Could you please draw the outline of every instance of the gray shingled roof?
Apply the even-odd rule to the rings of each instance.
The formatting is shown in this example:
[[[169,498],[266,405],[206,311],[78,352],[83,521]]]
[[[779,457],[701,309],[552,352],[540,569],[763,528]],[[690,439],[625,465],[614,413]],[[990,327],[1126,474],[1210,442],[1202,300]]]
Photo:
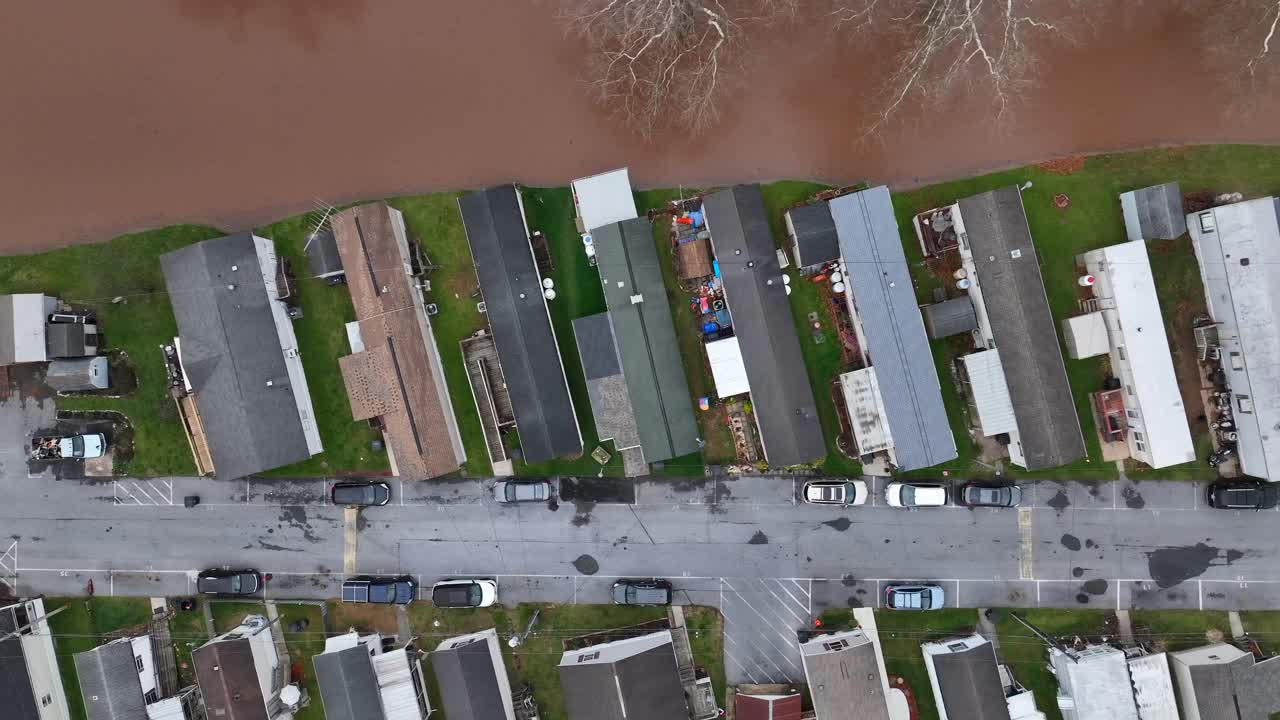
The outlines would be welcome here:
[[[1000,677],[993,644],[989,643],[956,652],[933,654],[934,673],[948,718],[971,720],[1009,720],[1010,716]]]
[[[196,401],[208,440],[218,479],[235,479],[305,460],[311,457],[285,361],[268,294],[252,234],[246,232],[200,242],[162,255],[160,259],[179,331],[183,364],[196,396]]]
[[[659,462],[698,451],[699,430],[694,414],[688,383],[681,357],[652,230],[646,218],[637,218],[594,229],[593,235],[601,280],[637,427],[646,462]],[[632,302],[637,295],[643,299],[639,302]]]
[[[381,720],[382,714],[378,680],[373,670],[368,648],[363,643],[340,651],[322,653],[312,658],[327,720]]]
[[[123,642],[112,642],[89,651],[74,654],[74,662],[88,720],[146,720],[147,716],[145,703],[131,643],[127,640]]]
[[[4,707],[6,720],[41,720],[40,709],[35,700],[34,693],[30,680],[21,637],[10,634],[19,628],[10,609],[2,609],[0,613],[0,637],[8,637],[0,643],[0,707]]]
[[[1248,667],[1236,669],[1236,701],[1239,708],[1241,720],[1265,720],[1280,712],[1280,657],[1273,657]]]
[[[602,440],[612,439],[619,450],[639,447],[640,443],[638,424],[632,404],[632,395],[626,383],[610,317],[607,312],[579,318],[573,321],[574,334],[586,381],[589,399],[597,432],[597,437]]]
[[[487,640],[477,640],[455,648],[433,651],[430,655],[431,664],[439,687],[444,714],[450,720],[500,720],[506,717],[506,710],[498,676]]]
[[[672,645],[668,643],[610,663],[606,662],[559,666],[560,678],[569,720],[669,720],[689,717]]]
[[[1038,260],[1017,186],[1009,186],[958,201],[976,267],[983,300],[1004,369],[1028,471],[1055,467],[1079,460],[1087,454],[1058,339],[1056,324],[1049,307]]]
[[[71,358],[82,357],[86,355],[86,338],[85,325],[80,323],[49,323],[46,327],[46,336],[48,347],[48,357],[53,358]]]
[[[529,240],[516,188],[509,185],[468,193],[458,200],[504,377],[513,405],[524,461],[534,463],[582,453],[583,445],[566,378]]]
[[[313,277],[327,277],[344,273],[344,268],[334,232],[328,228],[323,228],[307,241],[305,250],[307,255],[309,268]]]
[[[968,294],[923,307],[922,311],[926,328],[931,339],[939,339],[975,330],[977,326],[976,314]]]
[[[887,187],[881,186],[835,198],[828,203],[838,231],[847,280],[863,329],[867,353],[876,372],[898,468],[905,471],[928,467],[957,458],[957,449],[942,399],[940,385]]]
[[[853,633],[840,633],[816,637],[802,645],[801,652],[805,676],[810,688],[814,709],[821,720],[889,720],[887,701],[875,646],[860,630]],[[838,650],[828,649],[828,645],[843,642],[844,648]]]
[[[841,251],[837,235],[836,226],[832,213],[824,201],[815,204],[799,206],[788,211],[792,228],[795,234],[795,243],[799,253],[798,263],[802,268],[834,261],[841,257]]]
[[[1123,216],[1128,240],[1176,239],[1187,232],[1182,196],[1178,182],[1171,182],[1127,192],[1120,195]]]
[[[827,454],[811,386],[809,382],[789,301],[784,289],[776,251],[759,185],[739,185],[704,197],[704,209],[736,334],[740,345],[751,392],[751,399],[768,463],[776,467],[811,462]]]

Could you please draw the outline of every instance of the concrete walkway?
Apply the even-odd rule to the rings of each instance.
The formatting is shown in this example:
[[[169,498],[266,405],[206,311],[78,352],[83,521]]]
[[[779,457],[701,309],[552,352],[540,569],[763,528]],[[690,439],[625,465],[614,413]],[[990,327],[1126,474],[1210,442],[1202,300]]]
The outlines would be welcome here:
[[[1240,613],[1237,611],[1229,611],[1228,616],[1232,638],[1238,640],[1242,638],[1246,635],[1246,631],[1244,627]]]
[[[1133,633],[1131,616],[1129,609],[1120,609],[1116,611],[1118,630],[1121,643],[1126,648],[1135,646],[1135,642]]]
[[[978,608],[978,633],[990,642],[998,655],[1000,648],[997,630],[995,625],[988,616],[990,610],[985,608]]]

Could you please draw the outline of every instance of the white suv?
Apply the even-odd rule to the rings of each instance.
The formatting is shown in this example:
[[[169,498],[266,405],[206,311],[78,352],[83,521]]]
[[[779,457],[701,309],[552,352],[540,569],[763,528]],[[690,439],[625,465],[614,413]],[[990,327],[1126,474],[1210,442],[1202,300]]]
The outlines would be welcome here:
[[[938,483],[892,481],[885,486],[885,500],[887,505],[894,507],[939,507],[947,505],[948,495],[946,486]]]

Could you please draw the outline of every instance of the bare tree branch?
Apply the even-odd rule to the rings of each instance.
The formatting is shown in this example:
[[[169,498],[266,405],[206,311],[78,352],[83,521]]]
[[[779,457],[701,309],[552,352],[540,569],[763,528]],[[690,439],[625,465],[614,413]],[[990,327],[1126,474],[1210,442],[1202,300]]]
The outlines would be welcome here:
[[[674,126],[701,132],[718,121],[717,101],[723,91],[748,25],[768,23],[795,11],[798,0],[566,0],[561,16],[568,30],[587,41],[590,48],[589,85],[597,100],[618,112],[631,127],[649,137],[657,127]]]

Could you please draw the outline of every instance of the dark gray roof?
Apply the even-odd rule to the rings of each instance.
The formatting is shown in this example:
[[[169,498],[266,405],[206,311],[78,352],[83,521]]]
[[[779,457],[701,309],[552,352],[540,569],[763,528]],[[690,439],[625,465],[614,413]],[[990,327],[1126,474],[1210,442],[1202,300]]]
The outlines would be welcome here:
[[[993,644],[987,643],[957,652],[932,655],[934,672],[948,717],[970,720],[1009,720],[1010,716],[999,672]]]
[[[369,650],[363,643],[340,651],[320,654],[312,658],[327,720],[384,720],[378,682],[369,655]]]
[[[211,720],[268,720],[266,705],[258,679],[250,640],[245,638],[210,642],[194,651],[193,658],[198,684]]]
[[[1251,654],[1242,654],[1230,662],[1207,662],[1188,665],[1193,687],[1194,702],[1201,720],[1267,720],[1275,713],[1280,713],[1280,658],[1273,658],[1257,664]]]
[[[20,636],[15,635],[0,642],[0,707],[4,707],[6,720],[41,720],[40,709],[36,702],[30,679]],[[8,636],[19,628],[11,610],[7,608],[0,611],[0,636]]]
[[[88,720],[146,720],[147,716],[142,689],[131,643],[127,640],[121,642],[112,642],[89,651],[74,654],[74,662]]]
[[[842,257],[832,212],[824,201],[816,204],[799,206],[788,211],[792,228],[795,234],[795,243],[799,256],[797,260],[800,268],[834,261]]]
[[[1058,339],[1056,325],[1050,309],[1018,186],[1009,186],[958,201],[976,267],[983,299],[1004,370],[1020,436],[1026,469],[1033,470],[1055,467],[1079,460],[1087,454]]]
[[[86,356],[85,325],[80,323],[49,323],[46,327],[46,338],[49,358],[71,358]]]
[[[593,315],[575,319],[573,323],[575,335],[585,377],[588,381],[622,374],[622,367],[608,313],[598,313]]]
[[[646,461],[656,462],[697,452],[699,432],[672,319],[672,314],[650,225],[645,218],[637,218],[594,229],[593,236],[600,275],[622,366]],[[632,300],[637,295],[643,299],[637,303]]]
[[[458,647],[435,651],[430,654],[431,664],[439,686],[444,715],[451,720],[500,720],[506,716],[506,710],[499,680],[488,643],[482,638]]]
[[[923,307],[924,322],[930,338],[939,339],[975,330],[977,326],[976,314],[968,294]]]
[[[310,271],[313,277],[326,277],[343,273],[344,268],[334,232],[328,227],[322,229],[306,242],[306,251]]]
[[[865,339],[865,349],[876,372],[898,468],[907,471],[932,466],[958,457],[956,446],[941,395],[940,385],[887,187],[881,186],[836,198],[828,203],[837,228],[847,276],[846,284],[853,297]]]
[[[858,630],[852,634],[840,633],[813,638],[801,646],[802,662],[817,716],[823,720],[890,720],[879,662],[874,644]],[[828,649],[834,643],[843,644],[842,649]]]
[[[1266,720],[1280,713],[1280,657],[1273,657],[1248,667],[1233,667],[1233,671],[1236,675],[1236,703],[1240,711],[1240,720]]]
[[[200,242],[161,256],[161,263],[179,331],[183,364],[196,397],[196,401],[208,440],[218,479],[235,479],[304,460],[311,456],[286,366],[278,332],[263,279],[253,235],[246,232]]]
[[[689,717],[672,645],[668,643],[615,661],[560,666],[560,677],[568,718],[572,720],[669,720]]]
[[[1128,240],[1176,239],[1187,232],[1182,196],[1178,182],[1172,182],[1123,193],[1120,197]]]
[[[582,453],[583,444],[562,363],[531,248],[516,187],[509,185],[464,194],[458,201],[499,356],[499,360],[514,409],[524,460],[531,463]]]
[[[785,292],[776,251],[759,185],[740,185],[704,197],[704,208],[708,225],[751,390],[751,398],[767,460],[774,467],[811,462],[827,454],[812,388],[809,382],[789,301]]]

